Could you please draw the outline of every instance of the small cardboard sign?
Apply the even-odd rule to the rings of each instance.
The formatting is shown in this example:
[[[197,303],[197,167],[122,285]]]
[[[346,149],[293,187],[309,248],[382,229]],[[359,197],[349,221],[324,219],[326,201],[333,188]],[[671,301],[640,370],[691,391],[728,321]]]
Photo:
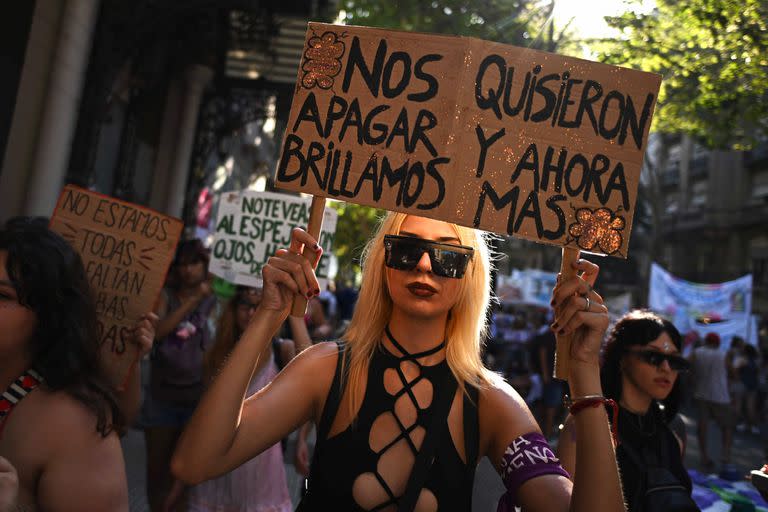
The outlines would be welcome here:
[[[659,75],[469,38],[310,23],[275,182],[279,188],[429,217],[545,243],[626,258],[643,156],[661,79]]]
[[[94,298],[98,316],[99,342],[112,378],[122,382],[134,360],[135,351],[129,342],[130,331],[141,316],[152,310],[161,291],[183,227],[182,222],[178,219],[164,215],[151,209],[70,185],[66,185],[59,197],[56,208],[50,222],[50,228],[69,242],[81,256]]]
[[[262,286],[261,270],[278,248],[289,248],[292,228],[308,226],[311,199],[277,193],[247,191],[224,193],[220,199],[209,268],[213,274],[233,283],[257,287]],[[333,263],[331,257],[338,213],[326,206],[319,240],[323,253],[316,269],[316,275],[323,289],[328,279],[332,277]]]

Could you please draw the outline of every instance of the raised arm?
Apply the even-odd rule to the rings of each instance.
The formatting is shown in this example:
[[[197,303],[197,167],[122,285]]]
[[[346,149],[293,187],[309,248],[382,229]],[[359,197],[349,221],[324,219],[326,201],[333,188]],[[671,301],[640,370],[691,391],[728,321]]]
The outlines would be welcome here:
[[[141,367],[140,362],[143,357],[151,351],[153,345],[158,318],[156,314],[149,312],[140,318],[132,330],[129,342],[133,348],[126,357],[135,358],[135,363],[129,370],[129,375],[116,375],[111,378],[116,389],[116,397],[119,407],[125,418],[126,425],[131,425],[137,417],[141,404]]]
[[[263,285],[262,301],[220,374],[214,378],[178,442],[171,464],[174,475],[188,483],[197,483],[229,471],[271,446],[300,425],[319,414],[319,409],[332,380],[336,362],[336,344],[322,344],[305,351],[297,357],[267,386],[243,403],[244,397],[260,356],[288,314],[294,296],[298,293],[310,298],[319,287],[313,269],[319,259],[321,250],[314,239],[302,230],[294,229],[290,249],[279,249],[262,271]],[[315,259],[312,263],[300,255],[305,244],[315,250]]]
[[[578,436],[577,457],[574,466],[579,477],[570,482],[564,475],[555,456],[542,437],[525,404],[514,394],[499,387],[497,391],[485,394],[494,399],[490,405],[481,403],[481,421],[484,409],[493,411],[494,420],[490,422],[493,438],[488,455],[501,474],[510,493],[510,499],[527,511],[625,511],[616,460],[606,413],[602,407],[584,409],[574,416],[573,421],[578,431],[590,434]],[[580,260],[573,265],[584,275],[559,282],[553,293],[553,305],[555,309],[553,328],[558,336],[573,334],[570,358],[570,388],[573,398],[602,394],[600,383],[598,355],[608,321],[607,311],[600,296],[591,289],[599,268],[586,260]],[[585,295],[589,296],[589,310],[585,310]]]
[[[296,354],[299,354],[311,346],[312,346],[312,341],[303,317],[289,316],[288,318],[288,322],[291,328],[292,337],[295,347]]]
[[[198,285],[194,293],[187,297],[180,303],[179,307],[173,310],[169,310],[168,300],[165,293],[161,293],[156,310],[159,320],[156,331],[156,335],[158,340],[162,339],[169,335],[182,321],[186,316],[194,311],[202,301],[212,293],[212,288],[209,280],[205,280]]]
[[[555,317],[553,328],[558,336],[572,335],[570,361],[570,374],[569,383],[572,400],[577,400],[581,397],[603,394],[600,381],[599,356],[605,332],[609,322],[607,309],[603,304],[603,298],[591,288],[597,277],[599,266],[585,260],[578,260],[573,266],[583,274],[557,284],[553,294]],[[574,481],[570,510],[579,511],[620,511],[625,510],[621,485],[610,428],[605,409],[601,406],[585,408],[573,416],[573,423],[578,432],[589,435],[577,435],[575,471],[578,476]]]

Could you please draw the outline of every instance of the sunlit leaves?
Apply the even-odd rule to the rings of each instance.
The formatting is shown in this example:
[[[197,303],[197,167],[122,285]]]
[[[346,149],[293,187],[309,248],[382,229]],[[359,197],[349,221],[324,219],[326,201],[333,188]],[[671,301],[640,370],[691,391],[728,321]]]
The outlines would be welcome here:
[[[768,132],[768,28],[768,9],[764,0],[657,0],[657,10],[647,15],[628,12],[620,16],[607,18],[610,25],[622,32],[621,39],[592,41],[602,61],[658,73],[664,77],[653,129],[668,132],[686,132],[708,142],[710,146],[724,148],[747,148],[756,139]]]
[[[346,14],[345,22],[349,24],[413,31],[469,36],[503,43],[554,51],[558,48],[558,43],[567,38],[567,31],[552,25],[551,13],[554,6],[553,0],[442,0],[433,2],[410,0],[383,1],[379,0],[348,0],[342,4]]]

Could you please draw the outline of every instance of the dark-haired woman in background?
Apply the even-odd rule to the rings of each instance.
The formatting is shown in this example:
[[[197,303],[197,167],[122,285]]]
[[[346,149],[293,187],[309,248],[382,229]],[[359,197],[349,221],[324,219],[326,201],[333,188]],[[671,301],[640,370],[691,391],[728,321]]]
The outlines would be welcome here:
[[[683,455],[685,447],[685,427],[676,417],[682,393],[678,375],[689,369],[689,362],[681,356],[682,338],[673,324],[651,312],[639,310],[626,313],[614,326],[604,350],[601,372],[601,381],[605,396],[614,400],[618,405],[618,446],[616,452],[627,504],[630,511],[653,510],[657,512],[698,510],[690,497],[692,488],[691,481],[683,465]],[[575,478],[576,440],[579,434],[570,416],[561,434],[557,452],[565,469]],[[649,493],[664,500],[675,500],[675,506],[646,501],[648,489],[675,486],[675,496]]]
[[[128,496],[123,457],[117,432],[123,424],[125,413],[131,415],[136,405],[121,402],[126,395],[138,396],[138,377],[129,381],[137,387],[116,397],[107,374],[100,361],[96,310],[81,259],[70,245],[39,221],[16,219],[0,231],[0,393],[0,455],[17,469],[19,486],[17,508],[25,510],[67,511],[128,511]],[[138,344],[140,356],[152,347],[154,315],[149,314],[134,328],[132,342]]]

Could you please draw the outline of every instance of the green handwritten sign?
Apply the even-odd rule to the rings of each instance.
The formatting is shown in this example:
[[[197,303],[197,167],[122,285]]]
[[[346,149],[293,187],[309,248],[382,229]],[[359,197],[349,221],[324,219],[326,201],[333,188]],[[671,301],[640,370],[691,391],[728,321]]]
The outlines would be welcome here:
[[[292,228],[298,227],[306,228],[309,221],[310,199],[276,193],[248,191],[225,193],[221,196],[215,228],[209,268],[213,274],[233,283],[251,286],[261,286],[261,270],[277,249],[289,247]],[[336,210],[326,208],[319,242],[324,251],[317,268],[316,273],[321,285],[335,274],[335,262],[331,255],[337,220]]]

